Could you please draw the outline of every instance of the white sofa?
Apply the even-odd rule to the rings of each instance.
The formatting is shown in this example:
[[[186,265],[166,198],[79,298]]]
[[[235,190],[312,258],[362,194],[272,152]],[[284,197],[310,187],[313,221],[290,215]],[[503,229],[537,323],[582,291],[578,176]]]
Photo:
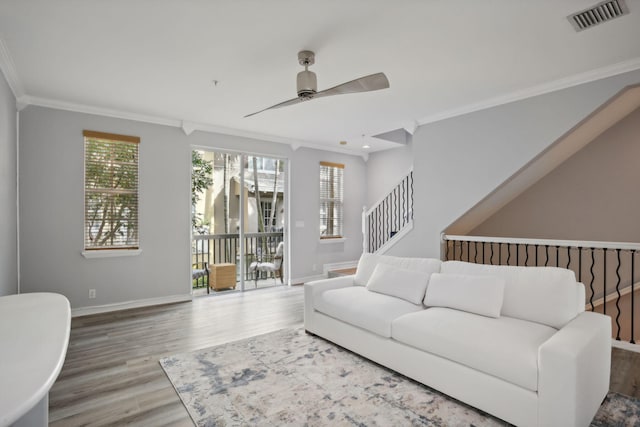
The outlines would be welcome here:
[[[423,258],[406,258],[366,254],[360,259],[356,275],[316,281],[305,284],[305,302],[304,321],[306,330],[466,403],[518,426],[588,426],[610,388],[611,324],[609,317],[584,311],[585,290],[572,271],[553,267],[494,266]]]

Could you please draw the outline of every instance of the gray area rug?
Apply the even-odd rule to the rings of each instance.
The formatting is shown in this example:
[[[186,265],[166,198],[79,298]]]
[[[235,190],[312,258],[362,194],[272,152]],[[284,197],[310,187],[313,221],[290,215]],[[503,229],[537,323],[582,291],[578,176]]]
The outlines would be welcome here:
[[[331,425],[360,426],[504,426],[508,424],[385,368],[320,338],[308,335],[301,328],[283,330],[193,352],[181,354],[161,359],[160,363],[197,426],[241,426],[248,425],[271,426]],[[610,393],[593,421],[591,426],[631,426],[640,424],[640,401],[620,394]]]

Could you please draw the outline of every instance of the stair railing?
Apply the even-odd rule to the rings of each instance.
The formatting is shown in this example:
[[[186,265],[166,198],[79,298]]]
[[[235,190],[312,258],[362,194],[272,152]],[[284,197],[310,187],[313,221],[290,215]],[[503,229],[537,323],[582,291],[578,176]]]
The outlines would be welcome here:
[[[640,316],[634,312],[640,310],[635,301],[635,292],[640,290],[640,273],[636,267],[640,250],[640,244],[623,242],[580,241],[448,235],[443,234],[442,259],[447,260],[455,260],[493,265],[536,266],[553,266],[573,270],[578,281],[585,284],[586,294],[585,309],[607,315],[612,318],[613,336],[618,341],[626,341],[635,345]]]
[[[363,243],[363,252],[370,253],[380,253],[385,251],[403,235],[411,229],[413,225],[413,170],[410,170],[392,189],[369,209],[363,208],[362,221]]]

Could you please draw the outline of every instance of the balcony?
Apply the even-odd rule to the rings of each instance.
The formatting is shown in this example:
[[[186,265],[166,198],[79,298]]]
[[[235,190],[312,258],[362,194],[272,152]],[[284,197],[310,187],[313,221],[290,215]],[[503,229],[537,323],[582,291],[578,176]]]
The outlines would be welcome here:
[[[244,233],[244,266],[241,268],[241,262],[240,234],[207,234],[194,236],[192,242],[192,262],[193,268],[201,268],[206,264],[209,271],[216,265],[223,264],[231,264],[235,265],[235,290],[240,290],[239,285],[243,277],[245,284],[245,289],[271,287],[281,284],[280,278],[274,278],[270,273],[255,271],[251,271],[250,266],[252,262],[273,262],[278,244],[283,241],[283,232],[266,232],[262,233]],[[232,291],[234,288],[225,288],[218,291],[208,290],[209,273],[205,273],[202,277],[193,279],[194,295],[200,295],[211,292],[215,293]]]

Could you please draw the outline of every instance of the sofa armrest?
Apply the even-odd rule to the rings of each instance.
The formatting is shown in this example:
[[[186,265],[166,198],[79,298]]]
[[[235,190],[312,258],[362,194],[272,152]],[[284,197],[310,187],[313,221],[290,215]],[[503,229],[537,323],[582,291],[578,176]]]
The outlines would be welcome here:
[[[354,286],[354,279],[355,275],[350,275],[333,278],[320,280],[307,283],[304,284],[304,319],[305,329],[308,331],[313,332],[313,324],[314,299],[321,293],[327,290]]]
[[[591,312],[582,312],[539,347],[538,370],[539,426],[588,426],[607,394],[609,388],[611,361],[611,318],[600,314]]]

